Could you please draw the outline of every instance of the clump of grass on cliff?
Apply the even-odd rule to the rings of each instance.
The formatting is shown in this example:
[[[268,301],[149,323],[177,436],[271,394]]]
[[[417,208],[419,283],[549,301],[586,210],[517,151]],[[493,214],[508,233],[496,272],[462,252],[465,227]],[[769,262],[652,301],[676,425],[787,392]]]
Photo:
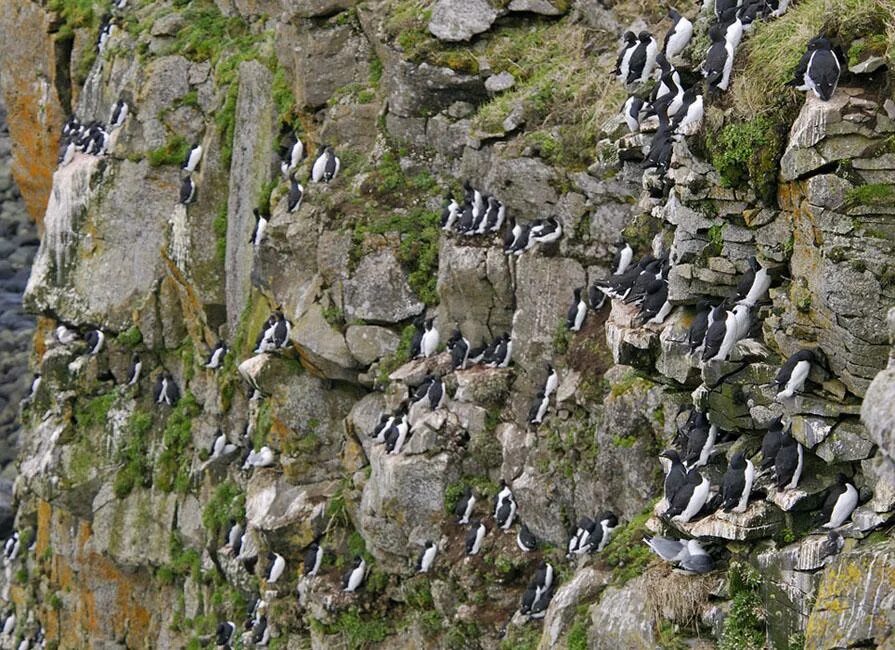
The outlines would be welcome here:
[[[136,487],[149,487],[152,483],[152,467],[150,463],[148,434],[152,427],[152,416],[148,413],[137,411],[130,416],[127,427],[129,438],[126,444],[120,452],[119,460],[122,464],[114,481],[113,488],[116,498],[123,499]]]
[[[729,589],[732,600],[731,608],[724,624],[724,629],[718,646],[720,650],[757,650],[765,647],[765,615],[760,596],[761,578],[757,571],[739,562],[734,562],[728,571]]]
[[[805,52],[808,41],[821,33],[826,35],[847,52],[855,38],[875,34],[886,35],[887,51],[890,62],[895,51],[895,22],[892,17],[895,12],[895,4],[890,0],[807,0],[791,5],[787,13],[778,19],[757,23],[743,45],[744,54],[734,73],[731,93],[733,110],[742,118],[769,113],[799,102],[802,94],[783,85],[792,78],[792,72]]]
[[[550,162],[571,167],[584,167],[592,161],[593,149],[603,122],[623,102],[624,90],[619,84],[609,83],[608,72],[596,58],[583,54],[592,36],[583,25],[560,21],[539,20],[499,27],[490,34],[481,54],[496,72],[509,72],[517,79],[514,88],[496,97],[482,107],[474,119],[475,127],[485,133],[501,132],[504,120],[521,106],[526,130],[540,132],[538,145],[542,155]]]
[[[168,418],[163,435],[163,450],[157,459],[156,476],[156,483],[159,488],[166,491],[186,492],[189,486],[190,456],[187,451],[192,439],[192,421],[200,413],[200,408],[194,396],[189,391],[185,391],[183,396],[172,410]]]

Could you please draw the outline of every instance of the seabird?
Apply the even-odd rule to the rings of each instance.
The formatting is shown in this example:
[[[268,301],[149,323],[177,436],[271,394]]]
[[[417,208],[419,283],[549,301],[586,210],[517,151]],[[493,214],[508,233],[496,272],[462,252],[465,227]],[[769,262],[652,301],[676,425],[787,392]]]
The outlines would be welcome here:
[[[573,290],[574,297],[573,301],[567,312],[566,327],[573,332],[578,332],[582,326],[587,312],[587,305],[581,295],[583,289],[579,287]]]
[[[844,474],[840,473],[837,476],[837,483],[829,490],[821,511],[825,522],[822,527],[832,529],[843,525],[857,506],[859,494],[855,487]]]
[[[738,304],[733,307],[732,312],[735,318],[736,330],[735,340],[738,341],[747,338],[752,324],[752,319],[751,308],[744,304]]]
[[[492,367],[504,368],[509,366],[512,354],[512,342],[509,333],[504,332],[495,342],[493,357],[489,365]]]
[[[456,370],[461,370],[466,369],[469,357],[469,352],[470,348],[468,340],[464,338],[458,328],[452,334],[447,343],[447,347],[451,354],[452,368]]]
[[[359,555],[354,558],[352,568],[344,574],[342,582],[342,588],[343,592],[353,593],[362,583],[365,575],[366,567],[366,561]]]
[[[704,113],[703,95],[698,93],[698,88],[694,86],[684,91],[681,106],[676,113],[672,122],[672,127],[675,133],[683,136],[692,135],[698,131],[702,124]]]
[[[88,354],[95,355],[99,353],[103,348],[105,340],[105,335],[101,330],[97,329],[95,330],[87,331],[85,338],[88,350]]]
[[[294,134],[289,138],[295,141],[287,149],[286,155],[281,165],[281,171],[284,176],[289,176],[297,167],[303,158],[304,152],[304,147],[302,141]]]
[[[322,180],[324,183],[328,183],[335,179],[340,169],[340,159],[336,156],[332,147],[326,147],[324,154],[326,156]]]
[[[738,283],[737,288],[737,302],[750,307],[754,307],[757,303],[765,294],[769,288],[771,283],[771,278],[766,269],[762,267],[753,255],[748,259],[749,269],[743,276]]]
[[[676,492],[670,503],[670,507],[666,510],[665,515],[680,523],[687,523],[700,512],[708,498],[710,485],[709,480],[701,475],[697,469],[693,468],[688,471],[685,482]]]
[[[6,614],[3,624],[2,631],[0,635],[5,636],[11,636],[15,630],[16,618],[16,614],[14,609],[10,609]]]
[[[229,546],[234,557],[238,556],[240,552],[244,532],[241,525],[235,520],[231,519],[227,537]]]
[[[655,279],[649,284],[638,315],[640,322],[652,324],[662,324],[674,307],[668,300],[668,283],[663,279]]]
[[[713,25],[709,30],[711,45],[708,50],[702,68],[703,75],[709,88],[726,91],[728,87],[733,63],[733,53],[729,48],[725,32],[720,25]]]
[[[809,41],[806,54],[802,58],[794,73],[794,79],[786,85],[795,86],[799,90],[810,90],[823,101],[828,101],[832,98],[839,80],[841,69],[841,64],[828,39],[820,36]]]
[[[683,487],[686,482],[687,471],[680,458],[678,452],[672,449],[664,451],[659,457],[665,474],[664,485],[664,498],[669,507],[678,491]]]
[[[712,308],[708,300],[701,300],[697,305],[697,312],[691,325],[688,332],[688,341],[690,348],[690,354],[693,355],[702,347],[708,327],[708,319]]]
[[[698,540],[692,539],[687,542],[685,554],[678,561],[678,567],[683,572],[691,574],[704,574],[714,570],[714,560],[704,550]]]
[[[626,78],[626,83],[631,84],[637,81],[642,83],[647,81],[652,74],[656,64],[656,57],[658,52],[657,43],[650,33],[646,31],[641,31],[638,36],[638,43],[630,57],[628,74]]]
[[[437,351],[440,339],[439,331],[434,325],[434,319],[430,318],[425,321],[424,330],[421,340],[421,353],[423,357],[432,357]]]
[[[191,176],[187,176],[183,179],[180,190],[179,199],[181,204],[186,205],[195,202],[196,188]]]
[[[761,448],[762,456],[761,470],[766,470],[774,466],[777,453],[781,446],[783,435],[782,416],[779,416],[770,423],[768,431],[764,435]]]
[[[399,455],[409,431],[409,424],[406,413],[402,413],[396,417],[389,428],[385,431],[385,445],[386,453],[392,455]]]
[[[476,498],[471,487],[467,486],[454,508],[454,513],[458,518],[457,524],[469,524],[469,520],[476,502]]]
[[[645,536],[644,541],[654,553],[667,562],[676,562],[686,555],[686,551],[687,545],[685,541],[666,538],[659,536]]]
[[[779,389],[775,399],[778,401],[790,398],[797,392],[801,392],[809,375],[814,355],[813,351],[809,349],[803,349],[790,356],[780,369],[775,377],[774,383]]]
[[[782,434],[780,446],[776,454],[774,463],[776,478],[775,483],[779,491],[795,489],[802,474],[804,459],[804,453],[802,445],[792,437],[788,431]]]
[[[223,343],[219,341],[212,350],[204,367],[208,369],[219,369],[227,352],[227,348]]]
[[[454,199],[450,193],[445,196],[445,202],[442,213],[441,222],[441,229],[445,231],[451,231],[460,214],[460,206]]]
[[[703,362],[709,362],[726,359],[736,342],[737,330],[737,322],[735,314],[731,311],[726,311],[726,316],[722,319],[715,320],[707,330],[702,358]]]
[[[487,531],[486,527],[482,522],[478,521],[479,522],[472,522],[465,541],[465,550],[467,555],[476,555],[480,552],[482,543],[483,540]]]
[[[113,130],[122,126],[128,114],[128,104],[123,100],[119,99],[113,107],[110,115],[109,124],[109,131]]]
[[[277,582],[277,581],[282,575],[285,569],[285,559],[277,553],[272,552],[268,552],[267,560],[272,563],[270,564],[266,580],[269,585]]]
[[[270,631],[266,615],[262,615],[252,626],[252,643],[256,646],[265,646],[268,644],[270,636]]]
[[[140,378],[142,367],[142,362],[139,355],[135,354],[134,353],[129,371],[127,386],[132,386],[137,384]]]
[[[612,275],[618,276],[624,274],[631,264],[633,257],[633,250],[629,243],[622,241],[616,251],[613,261],[612,268],[613,268]]]
[[[547,397],[542,389],[532,401],[529,413],[528,420],[529,424],[536,425],[541,424],[547,412],[549,405],[549,397]]]
[[[267,446],[263,446],[257,452],[253,450],[250,451],[243,465],[243,469],[247,469],[250,467],[262,468],[271,466],[276,463],[276,458],[272,449]]]
[[[698,426],[691,428],[688,435],[687,444],[687,451],[684,463],[689,468],[705,466],[714,448],[714,444],[716,440],[718,431],[717,426],[706,421]]]
[[[523,523],[520,528],[517,534],[516,541],[517,547],[524,552],[532,552],[538,549],[538,540],[530,530],[527,525]]]
[[[317,541],[313,541],[304,554],[303,569],[304,576],[312,577],[316,576],[320,568],[323,557],[323,550],[320,546]]]
[[[497,527],[505,531],[511,528],[517,509],[517,505],[511,493],[508,497],[498,502],[496,509],[495,507],[494,517]]]
[[[615,68],[613,72],[619,80],[625,83],[628,77],[631,57],[638,45],[638,40],[636,35],[631,31],[626,31],[623,37],[623,44],[618,55]]]
[[[427,541],[415,567],[418,573],[427,573],[433,564],[437,553],[437,547],[433,541]]]
[[[327,161],[327,146],[322,144],[318,149],[318,154],[312,166],[311,175],[311,182],[316,183],[322,182],[324,177]]]
[[[536,227],[532,227],[529,232],[529,244],[534,243],[538,243],[544,245],[558,241],[562,234],[562,227],[557,218],[552,216],[543,221]]]
[[[558,375],[552,364],[547,364],[548,374],[546,379],[543,390],[544,395],[549,398],[556,390],[558,386]]]
[[[670,59],[681,53],[685,48],[691,39],[693,32],[693,23],[674,9],[670,9],[667,16],[672,19],[673,25],[668,31],[665,38],[663,48],[665,56]]]
[[[236,629],[236,625],[230,621],[223,621],[218,624],[216,631],[216,644],[219,648],[224,647],[228,647],[231,640]]]
[[[159,377],[154,390],[154,400],[156,404],[166,404],[170,406],[174,406],[180,398],[180,392],[170,372],[163,372]]]
[[[201,144],[195,143],[191,148],[185,158],[181,166],[184,171],[189,174],[195,172],[201,160],[203,152],[203,148]]]
[[[422,356],[421,351],[422,338],[424,333],[424,322],[421,316],[420,316],[415,319],[413,323],[416,329],[411,339],[410,345],[409,356],[412,359],[416,359]]]
[[[290,177],[290,188],[287,199],[287,210],[290,214],[296,212],[300,207],[303,196],[303,186],[298,182],[293,173]]]
[[[640,98],[631,94],[625,102],[622,109],[622,115],[629,132],[634,133],[638,131],[640,126],[640,120],[639,116],[645,102]]]
[[[728,469],[723,478],[722,485],[722,507],[726,513],[732,511],[740,513],[745,512],[755,476],[755,470],[752,462],[745,457],[745,452],[739,450],[731,458]]]

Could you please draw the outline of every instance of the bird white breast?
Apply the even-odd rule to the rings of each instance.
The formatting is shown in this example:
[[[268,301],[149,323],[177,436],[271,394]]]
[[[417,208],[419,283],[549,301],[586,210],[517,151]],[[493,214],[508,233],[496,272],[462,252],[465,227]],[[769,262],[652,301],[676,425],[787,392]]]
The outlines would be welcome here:
[[[461,524],[467,524],[472,513],[474,506],[476,502],[476,498],[471,495],[467,502],[465,510],[463,516],[460,521]]]
[[[316,160],[312,168],[311,181],[317,183],[323,179],[326,165],[326,154],[321,154]]]
[[[687,524],[702,508],[707,500],[710,484],[707,478],[703,477],[701,482],[694,490],[686,509],[678,516],[673,519]]]
[[[791,480],[786,486],[786,490],[795,489],[798,484],[803,468],[804,452],[801,444],[796,443],[797,455],[797,465]]]
[[[652,74],[656,67],[657,47],[655,39],[651,39],[646,49],[646,61],[641,76],[640,81],[643,82],[647,81]]]
[[[354,592],[361,583],[365,570],[365,566],[363,561],[360,566],[353,570],[350,576],[346,591],[350,592]]]
[[[665,53],[667,58],[670,59],[680,53],[686,46],[689,42],[693,32],[693,27],[692,22],[685,18],[681,18],[676,25],[674,33],[669,40]]]
[[[186,169],[186,171],[193,172],[197,167],[201,159],[203,151],[201,144],[191,151]]]
[[[485,529],[482,525],[476,530],[476,535],[472,549],[470,552],[471,555],[476,555],[480,551],[481,545],[485,535]]]
[[[558,385],[558,374],[554,371],[548,376],[544,391],[545,397],[549,397],[556,389]]]
[[[648,321],[651,324],[662,324],[672,310],[673,306],[667,299],[654,317]]]
[[[798,391],[802,389],[807,378],[810,372],[810,361],[798,361],[791,372],[790,378],[785,387],[777,396],[778,398],[791,397]]]
[[[285,560],[281,556],[277,556],[272,567],[270,577],[269,583],[275,583],[283,573],[285,566]]]
[[[740,303],[752,307],[762,298],[770,286],[771,279],[766,269],[761,268],[756,274],[752,285],[746,297]]]
[[[829,522],[823,526],[826,528],[836,528],[840,526],[847,520],[854,510],[858,502],[858,493],[853,485],[847,483],[845,492],[840,495],[835,504]]]
[[[576,332],[580,330],[581,326],[583,325],[584,319],[586,315],[586,304],[581,300],[578,304],[578,309],[575,318],[573,326],[571,329]]]
[[[427,572],[431,567],[435,557],[437,550],[436,546],[433,546],[425,550],[422,560],[421,565],[420,572]]]
[[[750,460],[746,460],[746,467],[744,471],[744,488],[738,504],[734,509],[735,512],[742,513],[747,509],[749,497],[751,493],[751,489],[754,481],[755,473],[754,465]]]
[[[433,327],[432,329],[425,332],[422,338],[421,345],[422,352],[425,357],[429,357],[436,352],[440,338],[438,330]]]

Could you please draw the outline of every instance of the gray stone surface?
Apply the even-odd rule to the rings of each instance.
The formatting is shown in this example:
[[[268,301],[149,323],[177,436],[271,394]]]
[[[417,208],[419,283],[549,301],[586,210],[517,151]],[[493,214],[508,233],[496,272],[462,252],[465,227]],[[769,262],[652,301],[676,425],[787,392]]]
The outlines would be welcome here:
[[[361,365],[368,365],[380,358],[394,353],[399,343],[399,337],[392,331],[384,327],[363,325],[351,325],[346,329],[345,340],[349,351]]]
[[[343,285],[344,314],[347,319],[356,319],[384,323],[396,323],[421,313],[425,307],[414,294],[408,284],[405,273],[393,252],[388,248],[367,255],[362,258],[353,274]]]
[[[615,650],[619,648],[627,648],[631,650],[643,650],[655,648],[655,634],[646,595],[647,584],[650,579],[646,576],[640,576],[630,581],[622,587],[609,586],[604,592],[599,602],[591,607],[589,611],[591,623],[588,633],[588,648],[600,650]]]
[[[485,0],[438,0],[433,9],[428,29],[438,39],[449,42],[468,41],[474,36],[489,29],[497,17],[497,11]]]

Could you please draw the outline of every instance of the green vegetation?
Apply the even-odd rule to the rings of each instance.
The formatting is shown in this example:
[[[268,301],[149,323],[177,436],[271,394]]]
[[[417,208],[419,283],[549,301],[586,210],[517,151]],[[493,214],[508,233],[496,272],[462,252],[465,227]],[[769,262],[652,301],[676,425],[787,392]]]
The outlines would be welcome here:
[[[93,398],[86,402],[83,407],[75,410],[75,419],[79,426],[86,428],[105,426],[107,419],[107,415],[116,398],[116,394],[113,391]]]
[[[224,263],[226,257],[226,253],[228,218],[228,207],[227,203],[222,203],[213,221],[212,226],[216,237],[215,244],[215,252],[216,258],[220,263]]]
[[[116,339],[118,344],[129,347],[134,348],[142,342],[143,338],[142,334],[138,326],[133,325],[123,332],[119,333]]]
[[[884,183],[879,183],[875,184],[866,184],[851,188],[846,193],[846,202],[849,207],[890,205],[895,202],[895,186]]]
[[[864,38],[854,41],[848,50],[848,62],[849,66],[855,65],[872,56],[884,56],[889,46],[888,39],[885,34],[871,34]]]
[[[153,167],[158,167],[164,165],[180,165],[185,158],[189,150],[190,146],[184,137],[179,135],[172,135],[163,147],[152,150],[147,153],[146,157],[149,163]]]
[[[152,427],[153,422],[151,414],[139,411],[135,411],[129,419],[127,428],[129,436],[126,446],[121,450],[119,460],[123,465],[117,474],[113,485],[113,489],[116,497],[122,499],[129,495],[133,488],[138,486],[149,487],[152,483],[152,467],[150,463],[148,434]]]
[[[501,641],[500,650],[536,650],[542,633],[542,628],[539,626],[528,625],[521,627],[510,625],[507,629],[507,636]]]
[[[446,487],[444,497],[445,511],[449,514],[453,513],[455,507],[467,487],[472,487],[479,499],[486,499],[497,494],[499,488],[496,484],[485,477],[476,477],[466,476]]]
[[[730,611],[726,619],[718,650],[757,650],[765,646],[765,617],[759,593],[761,578],[757,571],[740,562],[733,562],[728,572],[729,590],[732,600]]]
[[[162,438],[164,447],[157,460],[156,479],[156,486],[165,491],[187,492],[189,486],[191,458],[187,451],[192,439],[192,421],[200,412],[200,408],[195,398],[191,392],[186,390],[168,417]]]
[[[377,379],[380,384],[384,385],[388,383],[388,375],[396,369],[408,361],[410,356],[410,347],[413,336],[416,330],[415,326],[411,324],[407,326],[402,330],[398,346],[394,354],[386,358],[384,358],[379,362]]]
[[[389,622],[386,618],[373,616],[366,612],[362,615],[355,606],[345,611],[340,612],[333,625],[321,625],[324,633],[329,635],[338,634],[343,636],[349,650],[362,650],[384,641],[393,631]]]
[[[555,329],[552,343],[554,352],[561,355],[567,352],[571,341],[575,334],[568,329],[565,317],[557,323],[557,325]]]
[[[206,504],[202,514],[203,527],[212,539],[229,525],[230,520],[242,521],[245,516],[245,496],[239,487],[232,481],[228,480],[216,487],[212,496]]]
[[[728,187],[740,187],[748,182],[759,196],[767,201],[772,202],[776,191],[776,176],[779,161],[785,146],[789,121],[784,121],[763,115],[747,121],[727,124],[716,138],[710,138],[706,141],[712,163],[719,172],[723,184]]]
[[[877,0],[839,0],[835,3],[824,0],[806,0],[792,5],[786,13],[778,19],[756,23],[749,38],[744,40],[745,70],[734,75],[730,104],[740,117],[747,120],[755,116],[772,114],[785,115],[802,102],[801,93],[786,88],[784,84],[792,78],[792,73],[805,51],[808,41],[820,34],[824,34],[849,51],[854,40],[865,35],[877,35],[872,38],[877,51],[886,50],[890,58],[892,54],[893,32],[886,27],[891,20],[891,4]],[[879,34],[887,34],[885,49],[881,45]]]
[[[576,616],[572,624],[569,628],[567,639],[567,646],[568,650],[587,650],[588,646],[587,639],[587,633],[590,621],[588,613],[588,604],[582,604],[577,606]]]
[[[173,532],[169,541],[169,548],[171,561],[169,565],[164,565],[157,570],[156,577],[165,584],[172,584],[178,578],[189,576],[198,583],[201,577],[201,556],[195,549],[185,548],[183,542],[178,533]]]
[[[652,504],[650,507],[617,530],[609,543],[605,548],[602,555],[609,566],[613,567],[613,578],[615,583],[622,584],[642,574],[644,570],[651,560],[650,552],[647,546],[642,541],[643,537],[651,533],[644,527],[652,512]]]

